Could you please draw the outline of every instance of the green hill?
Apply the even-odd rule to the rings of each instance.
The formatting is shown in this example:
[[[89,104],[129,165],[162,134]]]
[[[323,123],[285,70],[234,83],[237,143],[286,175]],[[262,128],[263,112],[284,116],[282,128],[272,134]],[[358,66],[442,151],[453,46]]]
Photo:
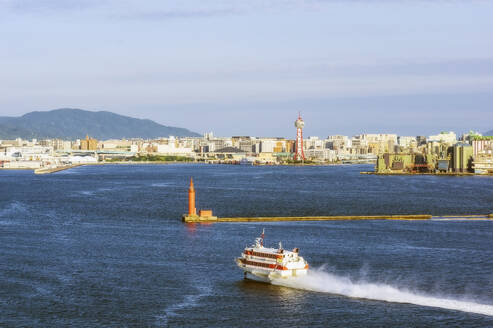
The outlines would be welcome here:
[[[36,111],[28,113],[20,117],[0,117],[0,139],[10,139],[21,138],[28,139],[35,138],[39,139],[50,138],[57,138],[73,140],[80,138],[84,138],[86,134],[97,139],[103,140],[107,139],[136,138],[152,138],[174,136],[183,137],[188,136],[195,137],[200,135],[187,129],[162,125],[147,119],[138,119],[125,116],[106,111],[99,111],[95,112],[78,109],[65,108],[48,111]]]

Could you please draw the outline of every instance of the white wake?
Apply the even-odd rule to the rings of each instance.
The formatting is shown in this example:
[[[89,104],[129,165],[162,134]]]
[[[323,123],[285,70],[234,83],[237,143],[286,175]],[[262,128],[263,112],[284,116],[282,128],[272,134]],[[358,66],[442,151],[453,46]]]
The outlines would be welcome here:
[[[321,269],[310,269],[309,273],[305,276],[299,277],[292,279],[275,279],[272,284],[293,288],[341,295],[349,297],[399,303],[406,303],[430,307],[434,307],[446,309],[480,314],[489,316],[493,316],[493,305],[482,304],[471,301],[453,299],[413,292],[407,289],[395,287],[387,284],[379,283],[373,283],[362,281],[353,281],[347,277],[343,277],[328,273]]]

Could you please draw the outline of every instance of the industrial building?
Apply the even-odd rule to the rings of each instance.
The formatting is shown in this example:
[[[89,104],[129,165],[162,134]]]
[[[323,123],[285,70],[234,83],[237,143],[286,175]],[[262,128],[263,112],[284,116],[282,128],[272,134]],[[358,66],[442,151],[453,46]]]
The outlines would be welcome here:
[[[473,148],[471,145],[463,143],[459,143],[453,146],[453,167],[452,165],[453,172],[473,172]]]

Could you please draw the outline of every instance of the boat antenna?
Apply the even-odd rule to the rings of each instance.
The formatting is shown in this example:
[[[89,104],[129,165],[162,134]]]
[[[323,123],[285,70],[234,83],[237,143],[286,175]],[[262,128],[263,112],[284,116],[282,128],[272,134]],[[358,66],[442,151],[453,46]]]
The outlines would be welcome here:
[[[263,248],[264,235],[265,229],[263,228],[261,236],[261,245]]]

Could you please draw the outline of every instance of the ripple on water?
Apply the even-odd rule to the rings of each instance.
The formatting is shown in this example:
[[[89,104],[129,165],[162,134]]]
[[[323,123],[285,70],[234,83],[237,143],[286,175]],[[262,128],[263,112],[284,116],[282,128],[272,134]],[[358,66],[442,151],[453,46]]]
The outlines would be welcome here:
[[[175,303],[171,305],[164,309],[163,314],[156,316],[156,324],[160,326],[164,326],[168,324],[170,319],[180,316],[180,311],[184,309],[189,309],[198,306],[201,299],[210,295],[211,293],[211,287],[207,285],[197,285],[193,287],[197,292],[197,293],[185,295],[181,302]]]
[[[24,215],[30,212],[28,205],[22,202],[16,201],[12,201],[4,207],[0,209],[0,221],[0,225],[16,225],[21,224],[13,218]]]

